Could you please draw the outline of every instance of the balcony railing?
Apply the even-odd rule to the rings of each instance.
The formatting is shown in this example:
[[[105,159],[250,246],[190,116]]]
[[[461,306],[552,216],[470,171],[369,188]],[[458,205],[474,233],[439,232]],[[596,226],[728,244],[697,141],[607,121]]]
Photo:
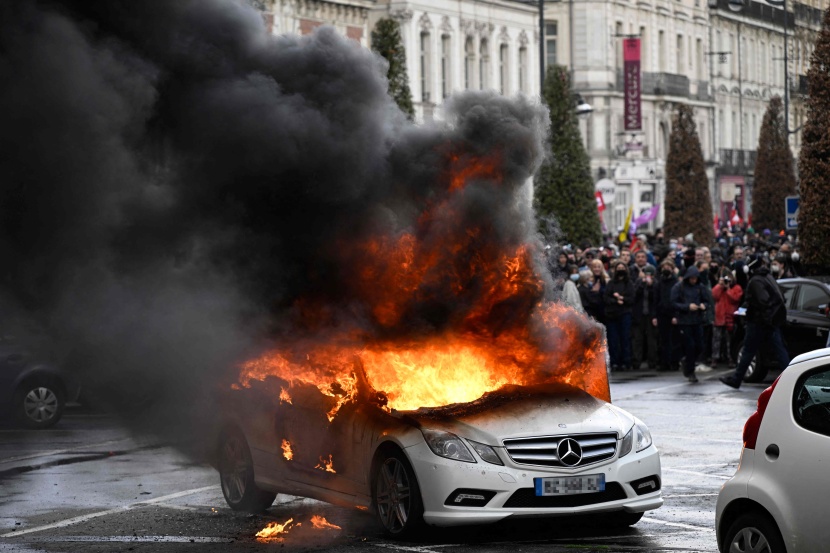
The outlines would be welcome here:
[[[720,149],[720,163],[722,172],[730,174],[745,174],[754,172],[757,155],[757,151],[753,150]]]

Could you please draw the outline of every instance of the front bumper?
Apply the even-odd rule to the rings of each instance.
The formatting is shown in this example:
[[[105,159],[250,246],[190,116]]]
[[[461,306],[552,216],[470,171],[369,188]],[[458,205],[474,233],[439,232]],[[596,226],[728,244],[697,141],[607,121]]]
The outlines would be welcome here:
[[[606,462],[574,471],[517,465],[499,466],[481,462],[467,463],[443,458],[435,455],[424,442],[405,449],[417,477],[424,505],[424,520],[429,524],[437,526],[450,526],[494,522],[510,517],[562,516],[617,511],[642,512],[659,508],[663,503],[661,490],[638,495],[630,483],[654,475],[662,481],[659,454],[653,445],[638,453],[632,453],[620,459],[616,457]],[[617,494],[608,494],[609,500],[594,494],[582,494],[574,503],[599,500],[595,503],[564,506],[515,506],[529,502],[517,501],[518,495],[533,499],[534,477],[590,475],[599,473],[605,474],[606,489],[613,488]],[[457,489],[486,490],[496,494],[482,507],[444,505],[447,498]]]

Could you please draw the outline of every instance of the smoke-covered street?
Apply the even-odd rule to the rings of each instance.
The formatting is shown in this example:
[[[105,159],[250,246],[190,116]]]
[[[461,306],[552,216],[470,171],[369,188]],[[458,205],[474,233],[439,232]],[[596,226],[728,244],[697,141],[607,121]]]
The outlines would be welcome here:
[[[575,547],[588,551],[717,551],[714,534],[714,506],[721,484],[735,472],[741,449],[741,433],[745,420],[754,410],[757,397],[765,385],[747,385],[738,391],[725,391],[716,378],[721,372],[702,373],[700,384],[689,384],[677,374],[641,372],[613,376],[611,390],[614,403],[635,414],[650,426],[663,463],[665,506],[647,514],[632,530],[608,532],[597,518],[589,521],[542,519],[537,522],[505,523],[480,527],[433,531],[415,542],[399,543],[384,539],[371,514],[283,495],[263,516],[233,513],[224,502],[215,469],[190,462],[166,444],[132,438],[112,417],[71,408],[60,425],[44,432],[2,428],[0,467],[0,551],[94,552],[123,551],[271,551],[276,549],[341,551],[378,550],[460,553],[467,551],[567,551]],[[283,523],[293,518],[295,525],[281,541],[258,542],[254,534],[271,522]],[[309,520],[316,514],[342,529],[314,529]]]

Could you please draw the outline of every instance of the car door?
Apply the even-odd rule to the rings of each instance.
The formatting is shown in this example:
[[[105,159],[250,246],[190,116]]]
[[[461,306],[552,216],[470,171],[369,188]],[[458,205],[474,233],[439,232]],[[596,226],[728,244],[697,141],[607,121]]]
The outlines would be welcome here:
[[[795,318],[793,312],[797,299],[798,284],[791,282],[783,282],[779,281],[778,284],[784,298],[785,306],[788,314],[787,321],[782,328],[782,333],[786,346],[791,357],[795,356],[794,352],[801,347],[797,344],[801,338],[799,335],[802,329],[799,324],[793,325],[788,321]],[[764,350],[765,353],[769,353],[771,359],[775,359],[771,351]]]
[[[801,282],[795,301],[795,308],[788,311],[786,337],[791,358],[805,352],[825,347],[830,327],[830,321],[820,308],[830,304],[830,293],[824,285],[820,283]]]
[[[808,371],[798,379],[792,393],[791,403],[792,417],[785,413],[780,414],[793,422],[786,423],[787,428],[782,427],[775,440],[780,455],[777,460],[781,465],[775,473],[780,485],[779,489],[788,495],[787,502],[792,510],[792,519],[799,527],[791,529],[799,541],[798,551],[826,551],[830,536],[830,527],[827,523],[827,513],[830,508],[830,496],[827,492],[827,476],[830,471],[830,366],[825,365]]]

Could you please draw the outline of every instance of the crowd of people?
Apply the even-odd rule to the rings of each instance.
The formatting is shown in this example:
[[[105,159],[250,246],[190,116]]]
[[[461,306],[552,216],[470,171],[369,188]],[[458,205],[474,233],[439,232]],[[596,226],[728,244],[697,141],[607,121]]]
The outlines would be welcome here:
[[[618,241],[608,236],[601,247],[586,243],[579,246],[566,245],[558,251],[551,251],[548,259],[563,301],[606,327],[611,371],[648,369],[662,371],[681,370],[688,381],[697,382],[695,371],[699,366],[736,368],[736,373],[720,380],[737,389],[759,344],[764,341],[772,343],[783,369],[789,361],[780,333],[778,320],[786,314],[782,297],[774,280],[798,276],[801,271],[796,243],[792,236],[767,230],[757,233],[751,226],[722,227],[714,244],[698,244],[692,234],[668,239],[659,228],[653,235],[639,234],[631,241]],[[748,304],[743,356],[737,352],[734,314],[738,308]]]

